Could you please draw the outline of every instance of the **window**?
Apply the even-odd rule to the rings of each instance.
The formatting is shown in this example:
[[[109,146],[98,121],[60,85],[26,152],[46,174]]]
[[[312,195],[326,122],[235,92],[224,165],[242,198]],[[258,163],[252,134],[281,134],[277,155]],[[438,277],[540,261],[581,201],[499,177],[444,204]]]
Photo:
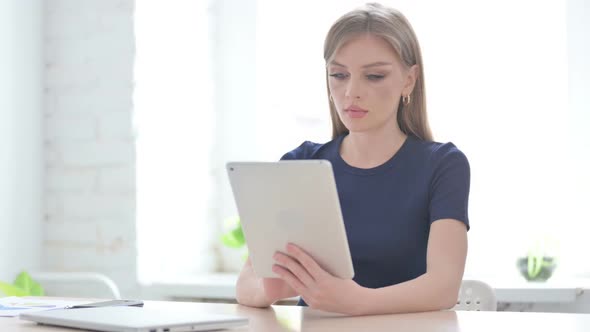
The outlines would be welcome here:
[[[215,125],[215,112],[213,106],[213,89],[208,6],[207,1],[188,1],[158,2],[136,2],[136,41],[137,53],[135,73],[136,80],[135,105],[137,133],[137,221],[139,278],[142,283],[167,280],[211,271],[215,268],[216,260],[210,248],[214,229],[210,226],[213,212],[211,205],[213,181],[211,167]]]

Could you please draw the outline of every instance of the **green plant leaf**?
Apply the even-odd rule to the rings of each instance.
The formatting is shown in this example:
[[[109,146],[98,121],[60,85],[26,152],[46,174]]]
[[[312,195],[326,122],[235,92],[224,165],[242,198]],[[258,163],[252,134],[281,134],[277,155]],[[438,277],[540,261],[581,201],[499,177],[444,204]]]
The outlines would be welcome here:
[[[0,283],[0,292],[4,293],[4,295],[9,296],[27,296],[28,294],[22,289],[13,285],[7,283],[1,282]]]
[[[231,231],[231,233],[238,242],[242,244],[241,245],[245,244],[245,239],[243,231],[241,227],[241,226],[237,225],[239,226],[235,229]]]
[[[543,265],[543,256],[537,251],[529,254],[527,260],[528,276],[532,279],[536,278],[538,276],[542,269]]]
[[[15,286],[24,290],[28,296],[31,292],[33,281],[29,274],[25,271],[22,271],[16,278],[14,282],[14,286]]]
[[[33,281],[30,293],[31,296],[44,296],[44,290],[38,282]]]
[[[228,231],[222,235],[221,240],[224,245],[231,248],[239,248],[243,247],[246,243],[243,231],[241,225],[239,217],[228,218],[225,222],[225,227]]]
[[[239,248],[244,245],[243,244],[243,243],[238,240],[240,239],[236,239],[236,238],[232,232],[229,232],[222,235],[221,240],[224,245],[231,248]]]

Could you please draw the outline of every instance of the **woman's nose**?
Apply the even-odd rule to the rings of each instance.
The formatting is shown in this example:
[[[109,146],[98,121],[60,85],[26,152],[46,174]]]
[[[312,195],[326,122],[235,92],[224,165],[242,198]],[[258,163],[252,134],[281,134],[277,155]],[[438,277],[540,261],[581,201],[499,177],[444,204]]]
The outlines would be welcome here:
[[[347,98],[356,99],[360,99],[362,94],[362,90],[363,88],[361,82],[357,79],[351,78],[348,83],[346,91],[346,96]]]

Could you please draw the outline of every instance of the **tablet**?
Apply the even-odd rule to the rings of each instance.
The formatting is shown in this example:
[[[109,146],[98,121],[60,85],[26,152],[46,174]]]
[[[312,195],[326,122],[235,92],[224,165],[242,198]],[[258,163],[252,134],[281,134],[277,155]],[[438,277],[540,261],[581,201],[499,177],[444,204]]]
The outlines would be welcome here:
[[[235,201],[237,207],[254,271],[260,277],[279,277],[271,270],[274,263],[273,254],[277,251],[285,253],[287,243],[294,243],[311,255],[321,267],[334,276],[345,279],[352,279],[354,271],[331,163],[325,160],[290,160],[275,162],[229,162],[226,166]]]

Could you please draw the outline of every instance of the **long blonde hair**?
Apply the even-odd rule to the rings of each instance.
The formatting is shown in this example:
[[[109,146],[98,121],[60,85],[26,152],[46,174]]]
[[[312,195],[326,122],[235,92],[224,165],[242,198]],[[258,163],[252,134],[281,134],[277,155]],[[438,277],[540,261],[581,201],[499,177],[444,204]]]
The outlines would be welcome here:
[[[416,64],[418,68],[418,73],[413,91],[411,95],[411,102],[405,106],[401,97],[398,106],[397,121],[401,131],[405,134],[413,136],[426,141],[432,141],[433,139],[427,118],[422,58],[418,41],[410,24],[403,14],[394,9],[385,7],[376,3],[371,3],[352,11],[339,18],[331,27],[326,37],[324,45],[324,58],[327,66],[335,55],[336,51],[349,39],[360,34],[369,34],[380,37],[389,43],[397,53],[403,64],[409,68]],[[334,104],[330,99],[330,108],[333,132],[333,138],[349,132],[339,117]],[[326,82],[328,82],[328,74],[326,66]],[[328,95],[330,94],[328,85]]]

